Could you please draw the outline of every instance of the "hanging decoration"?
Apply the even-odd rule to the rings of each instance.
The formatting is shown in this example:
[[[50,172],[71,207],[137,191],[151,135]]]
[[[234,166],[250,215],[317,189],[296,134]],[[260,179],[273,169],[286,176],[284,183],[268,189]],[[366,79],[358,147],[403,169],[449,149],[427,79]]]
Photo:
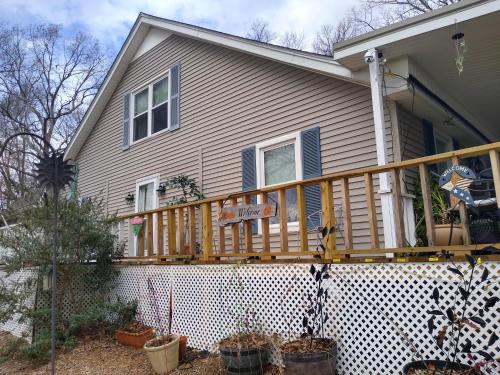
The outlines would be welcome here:
[[[456,23],[455,24],[456,28],[456,32],[452,35],[452,39],[454,40],[456,52],[455,63],[459,74],[460,76],[463,71],[464,67],[464,65],[465,52],[467,52],[467,46],[464,37],[465,36],[463,32],[458,31],[458,27]]]
[[[142,228],[144,220],[143,217],[139,216],[134,216],[130,221],[132,225],[133,232],[135,236],[138,236]]]

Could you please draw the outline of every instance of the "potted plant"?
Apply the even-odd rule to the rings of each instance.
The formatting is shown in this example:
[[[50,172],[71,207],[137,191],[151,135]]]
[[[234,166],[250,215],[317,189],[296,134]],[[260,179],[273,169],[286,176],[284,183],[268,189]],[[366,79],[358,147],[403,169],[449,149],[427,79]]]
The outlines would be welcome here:
[[[150,304],[153,308],[157,322],[158,329],[156,332],[156,337],[146,342],[143,347],[150,361],[154,371],[159,374],[165,374],[177,368],[179,361],[179,335],[173,334],[171,333],[172,319],[172,290],[170,287],[170,298],[169,321],[168,334],[166,334],[162,321],[158,301],[151,278],[147,278],[148,293],[150,300]]]
[[[461,245],[463,243],[462,236],[462,226],[459,222],[457,217],[448,204],[445,191],[441,189],[437,181],[432,177],[430,181],[431,199],[432,211],[435,224],[435,246]],[[427,244],[425,225],[425,219],[423,202],[423,198],[420,185],[417,183],[416,189],[415,212],[417,217],[416,228],[415,229],[420,247]]]
[[[304,331],[300,339],[287,342],[281,348],[286,375],[301,375],[308,374],[313,375],[334,374],[336,367],[337,348],[335,340],[325,337],[325,324],[329,318],[328,313],[324,310],[329,297],[328,290],[324,288],[323,281],[329,278],[328,268],[328,264],[324,264],[318,268],[313,265],[310,268],[310,272],[316,284],[315,293],[307,295],[308,301],[308,306],[302,319],[302,324]]]
[[[201,200],[205,198],[200,188],[197,184],[195,179],[189,176],[182,174],[168,178],[166,184],[166,188],[172,189],[180,192],[181,196],[173,196],[167,201],[167,205],[175,205],[188,203],[188,201],[192,201]],[[196,254],[198,249],[199,244],[190,244],[186,243],[181,251],[183,254]],[[187,242],[189,220],[189,216],[187,210],[184,211],[184,221],[185,225],[184,232],[184,241]]]
[[[118,342],[123,345],[139,348],[143,347],[145,343],[151,339],[154,335],[154,331],[152,327],[147,326],[142,323],[138,321],[134,320],[115,331],[115,337]]]
[[[433,290],[432,297],[435,304],[435,309],[429,311],[430,317],[427,322],[429,332],[435,339],[437,347],[446,355],[446,360],[423,360],[411,362],[405,365],[403,369],[403,375],[415,375],[419,374],[426,375],[465,375],[478,374],[495,361],[492,354],[488,352],[488,348],[492,347],[498,339],[497,333],[492,332],[482,348],[474,348],[472,342],[464,334],[467,329],[471,329],[480,332],[481,328],[485,328],[486,324],[484,316],[489,313],[500,299],[497,295],[486,299],[477,294],[486,286],[495,281],[496,277],[490,277],[488,269],[484,267],[480,277],[474,280],[474,272],[479,265],[477,260],[471,256],[465,255],[470,266],[468,273],[464,273],[455,267],[448,267],[449,271],[458,276],[459,280],[455,295],[450,306],[446,306],[437,287]],[[482,361],[476,361],[476,365],[470,366],[461,362],[466,359],[477,360],[480,356]],[[476,309],[471,309],[474,302],[479,304]]]
[[[120,306],[120,311],[113,312],[119,317],[119,321],[117,323],[118,329],[115,330],[115,337],[118,342],[123,345],[136,347],[139,348],[143,346],[146,341],[150,340],[153,336],[154,330],[150,327],[145,325],[136,319],[138,306],[138,302],[137,300],[127,303],[123,303],[119,300],[116,306]]]
[[[228,374],[233,375],[247,374],[248,375],[258,375],[263,374],[269,362],[269,356],[271,344],[269,337],[265,336],[260,328],[256,317],[256,313],[251,306],[237,303],[233,304],[228,301],[226,305],[229,309],[234,308],[236,309],[228,312],[235,317],[236,325],[236,333],[229,335],[218,342],[218,346],[223,362],[224,367]],[[239,290],[244,292],[244,286],[237,271],[238,265],[233,270],[233,277],[227,282],[228,287],[232,287],[235,280]],[[245,300],[243,295],[240,300]]]

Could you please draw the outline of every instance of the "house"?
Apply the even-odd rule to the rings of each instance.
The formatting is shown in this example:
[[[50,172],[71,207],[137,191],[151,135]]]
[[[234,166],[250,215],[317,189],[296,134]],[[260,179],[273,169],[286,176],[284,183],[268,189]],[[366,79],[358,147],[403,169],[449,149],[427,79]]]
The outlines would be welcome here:
[[[266,193],[271,187],[324,176],[335,176],[354,169],[369,168],[476,146],[491,145],[482,159],[482,170],[491,166],[488,151],[497,149],[500,136],[496,111],[500,94],[500,27],[500,1],[465,0],[459,3],[368,33],[339,44],[333,58],[258,42],[141,13],[138,18],[68,148],[64,157],[78,164],[78,185],[81,195],[104,198],[108,212],[131,216],[135,212],[146,212],[147,226],[144,243],[134,240],[128,222],[119,230],[128,240],[128,256],[161,253],[168,248],[170,256],[182,252],[181,242],[188,233],[193,242],[201,242],[214,251],[231,249],[248,254],[264,247],[275,252],[283,251],[283,239],[287,240],[286,250],[299,247],[304,251],[318,243],[314,230],[328,214],[342,233],[335,235],[335,248],[358,249],[398,248],[415,244],[414,195],[418,176],[414,166],[392,175],[381,169],[332,180],[330,195],[344,198],[329,203],[323,199],[319,184]],[[216,209],[214,201],[199,212],[192,205],[168,210],[165,204],[169,195],[157,195],[157,190],[169,177],[184,173],[195,178],[207,198],[221,197]],[[286,205],[286,214],[243,224],[224,229],[217,226],[217,211],[226,205],[251,203],[255,198]],[[463,61],[464,71],[459,74],[455,59],[464,39],[467,47]],[[433,169],[441,171],[454,160],[448,155]],[[252,199],[238,194],[257,190]],[[134,205],[129,205],[124,198],[134,196]],[[493,168],[494,179],[498,178],[498,168]],[[211,235],[218,232],[219,238],[216,242]],[[192,226],[184,226],[187,216]]]

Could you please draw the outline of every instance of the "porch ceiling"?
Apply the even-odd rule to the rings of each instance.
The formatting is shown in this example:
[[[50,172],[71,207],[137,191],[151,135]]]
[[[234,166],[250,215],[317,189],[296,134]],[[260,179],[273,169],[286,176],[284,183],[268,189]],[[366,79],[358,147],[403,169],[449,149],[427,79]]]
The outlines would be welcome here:
[[[427,32],[416,35],[383,45],[373,46],[382,51],[390,67],[391,60],[404,56],[411,58],[442,90],[453,98],[468,115],[464,116],[475,127],[480,130],[492,141],[500,141],[500,128],[498,110],[500,91],[500,11],[492,13],[460,22],[456,25],[452,24]],[[454,41],[450,37],[458,31],[464,33],[467,46],[464,63],[464,71],[459,76],[454,59],[456,54]],[[354,71],[366,68],[362,51],[337,60],[344,65]],[[463,114],[460,108],[454,108],[458,113]]]

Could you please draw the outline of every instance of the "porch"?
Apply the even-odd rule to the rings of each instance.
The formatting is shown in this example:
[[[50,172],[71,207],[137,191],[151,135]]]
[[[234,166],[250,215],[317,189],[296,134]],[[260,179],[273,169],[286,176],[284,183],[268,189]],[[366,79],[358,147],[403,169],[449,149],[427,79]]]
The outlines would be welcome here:
[[[162,207],[158,209],[119,216],[119,237],[129,243],[126,261],[147,262],[198,262],[209,263],[250,261],[255,262],[308,262],[322,260],[330,262],[404,262],[414,260],[437,261],[451,257],[461,257],[468,253],[482,254],[485,258],[500,259],[495,250],[481,251],[489,247],[500,247],[500,241],[496,240],[498,232],[498,209],[500,205],[496,198],[500,193],[500,162],[499,158],[500,142],[488,144],[379,166],[355,169],[305,180],[292,182],[256,190],[214,197],[179,205]],[[481,160],[483,167],[481,171],[474,171],[481,179],[472,183],[471,193],[479,207],[487,207],[491,213],[486,230],[492,236],[477,235],[470,219],[481,220],[477,210],[461,201],[448,210],[455,213],[462,228],[462,245],[437,246],[435,228],[436,224],[431,185],[431,180],[437,164],[458,165],[474,165],[476,160]],[[257,200],[261,203],[275,202],[272,196],[277,198],[276,224],[270,224],[270,216],[254,220],[244,220],[224,226],[220,225],[221,212],[226,207],[248,205]],[[308,228],[307,202],[305,190],[320,189],[321,203],[321,227],[335,228],[321,241],[321,228]],[[363,206],[366,211],[365,221],[369,232],[370,246],[358,246],[354,235],[356,222],[352,216],[354,204]],[[421,195],[422,217],[416,217],[411,203],[415,204],[415,198],[402,193],[402,179],[408,172],[415,177],[415,185],[420,186]],[[380,203],[380,194],[377,190],[378,180],[383,173],[389,176],[392,201],[391,210],[383,212]],[[296,190],[298,223],[289,223],[286,207],[286,190]],[[388,219],[395,223],[396,247],[388,247],[384,245],[383,223]],[[425,240],[414,244],[415,228],[411,224],[415,219],[425,223]],[[350,195],[351,185],[364,185],[364,194],[355,203]],[[137,216],[144,219],[144,224],[135,237],[132,233],[130,220]],[[254,225],[258,220],[258,232]],[[485,237],[495,241],[484,241]]]

